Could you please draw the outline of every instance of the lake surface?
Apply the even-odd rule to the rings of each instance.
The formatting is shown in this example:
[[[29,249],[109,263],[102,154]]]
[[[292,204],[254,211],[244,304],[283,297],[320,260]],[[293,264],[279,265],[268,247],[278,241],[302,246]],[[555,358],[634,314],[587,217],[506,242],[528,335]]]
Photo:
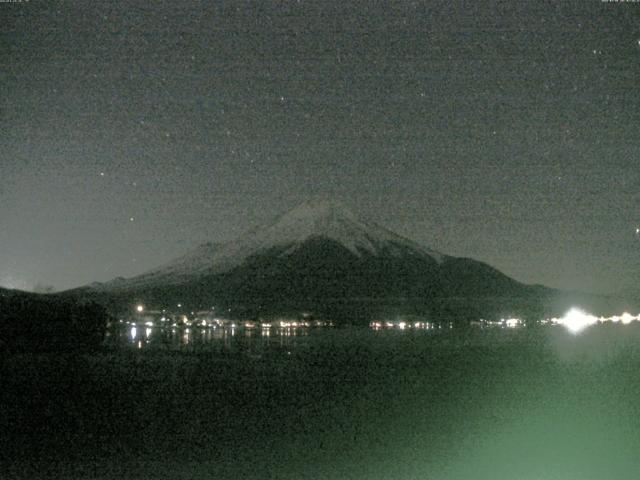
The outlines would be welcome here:
[[[2,478],[350,479],[635,479],[640,467],[640,325],[600,325],[574,336],[563,328],[462,330],[374,330],[366,328],[269,329],[187,329],[126,328],[111,333],[103,352],[74,357],[24,355],[1,358]]]
[[[131,323],[119,323],[108,331],[105,345],[111,348],[122,349],[143,349],[147,351],[220,352],[244,354],[250,356],[259,356],[265,354],[271,354],[285,350],[289,355],[293,351],[319,347],[326,341],[345,340],[355,337],[360,339],[364,331],[378,336],[387,335],[394,335],[393,331],[407,335],[415,334],[425,339],[448,332],[453,326],[449,323],[438,325],[426,323],[418,323],[419,327],[407,328],[403,322],[403,329],[396,326],[391,328],[338,328],[331,326],[303,326],[289,327],[272,326],[264,327],[259,324],[254,324],[250,327],[246,327],[241,324],[221,327],[181,326],[153,326]],[[331,332],[336,330],[340,332],[337,336]],[[366,343],[368,339],[361,339]]]

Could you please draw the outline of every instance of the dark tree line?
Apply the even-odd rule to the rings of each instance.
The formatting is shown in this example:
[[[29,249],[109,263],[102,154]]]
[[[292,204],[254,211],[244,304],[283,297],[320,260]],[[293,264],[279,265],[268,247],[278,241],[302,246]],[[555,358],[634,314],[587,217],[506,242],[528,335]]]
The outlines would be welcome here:
[[[69,352],[86,351],[97,348],[103,341],[109,317],[106,311],[101,305],[91,302],[82,303],[52,295],[39,295],[20,292],[0,291],[0,349],[15,352]]]

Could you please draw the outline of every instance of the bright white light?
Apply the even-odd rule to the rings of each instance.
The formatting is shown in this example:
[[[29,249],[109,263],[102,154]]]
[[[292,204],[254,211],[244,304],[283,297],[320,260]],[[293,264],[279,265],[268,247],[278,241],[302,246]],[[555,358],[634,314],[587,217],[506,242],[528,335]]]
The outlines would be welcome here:
[[[571,333],[577,334],[585,328],[596,323],[597,322],[597,318],[582,311],[576,308],[572,308],[561,320],[560,318],[560,323],[566,327]]]
[[[625,311],[622,315],[615,315],[608,317],[601,316],[597,317],[585,313],[580,310],[574,308],[567,313],[564,318],[555,318],[545,319],[540,322],[543,324],[564,325],[571,331],[576,332],[583,329],[584,327],[596,324],[602,324],[607,322],[611,322],[615,324],[620,323],[624,325],[627,325],[635,321],[640,321],[640,315],[635,316]]]
[[[521,323],[521,321],[519,319],[515,318],[512,318],[505,320],[506,327],[510,328],[514,328],[518,327]]]
[[[134,341],[137,335],[137,329],[134,325],[131,329],[130,333],[132,341],[133,339]]]
[[[635,320],[635,317],[634,317],[630,314],[628,312],[624,312],[621,317],[621,322],[625,325],[629,324],[630,323]]]
[[[144,310],[144,306],[142,305],[137,305],[136,310],[137,312],[142,313]]]

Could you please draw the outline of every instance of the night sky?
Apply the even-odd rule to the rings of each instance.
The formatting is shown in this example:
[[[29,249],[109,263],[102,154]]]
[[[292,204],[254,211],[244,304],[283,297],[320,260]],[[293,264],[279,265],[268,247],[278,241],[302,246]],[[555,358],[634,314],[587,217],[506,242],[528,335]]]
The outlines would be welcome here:
[[[451,1],[412,2],[286,1],[269,2],[133,1],[25,1],[0,4],[0,286],[29,289],[51,286],[60,289],[142,273],[206,241],[229,240],[309,199],[336,197],[362,214],[415,241],[447,253],[485,261],[521,281],[598,292],[617,291],[640,284],[640,58],[640,3],[583,1]]]

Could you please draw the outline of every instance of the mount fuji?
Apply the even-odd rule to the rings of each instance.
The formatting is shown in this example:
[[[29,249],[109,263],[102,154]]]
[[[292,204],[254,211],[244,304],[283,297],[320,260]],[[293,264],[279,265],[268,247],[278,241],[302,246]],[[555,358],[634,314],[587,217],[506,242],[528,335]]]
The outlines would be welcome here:
[[[287,312],[305,310],[316,311],[335,315],[337,310],[365,312],[372,315],[399,308],[416,312],[447,312],[462,304],[475,315],[486,306],[495,311],[517,310],[514,305],[524,302],[529,308],[532,300],[553,290],[521,283],[482,262],[446,255],[418,244],[374,223],[362,219],[339,202],[325,201],[304,203],[280,217],[272,224],[249,232],[234,241],[223,243],[207,243],[164,265],[136,277],[95,284],[79,289],[83,293],[129,304],[135,301],[168,305],[178,302],[196,308],[208,308],[212,305],[233,306],[251,312]],[[499,299],[510,299],[507,307]]]
[[[175,285],[204,276],[224,273],[248,263],[254,263],[260,257],[271,257],[275,261],[298,255],[312,244],[317,247],[320,243],[331,244],[340,254],[355,258],[392,256],[397,257],[408,256],[423,259],[433,263],[442,263],[445,256],[393,233],[378,225],[361,220],[351,211],[340,203],[327,201],[315,203],[305,203],[278,218],[273,224],[248,232],[236,240],[224,243],[206,243],[162,266],[139,276],[128,279],[120,278],[110,282],[95,285],[96,289],[116,290],[159,285]],[[309,260],[315,260],[311,254]]]

